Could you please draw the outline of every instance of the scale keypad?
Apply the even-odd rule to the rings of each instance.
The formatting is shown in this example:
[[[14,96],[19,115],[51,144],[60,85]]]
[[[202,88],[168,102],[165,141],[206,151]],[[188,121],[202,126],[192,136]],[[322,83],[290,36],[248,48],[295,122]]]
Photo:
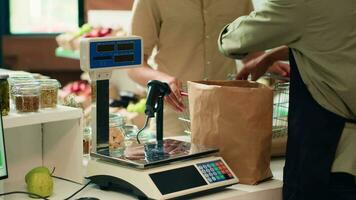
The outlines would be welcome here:
[[[227,180],[232,179],[233,179],[233,175],[232,174],[226,166],[221,160],[215,160],[217,161],[213,161],[204,163],[197,164],[197,166],[202,174],[204,175],[206,179],[209,183],[213,183]]]

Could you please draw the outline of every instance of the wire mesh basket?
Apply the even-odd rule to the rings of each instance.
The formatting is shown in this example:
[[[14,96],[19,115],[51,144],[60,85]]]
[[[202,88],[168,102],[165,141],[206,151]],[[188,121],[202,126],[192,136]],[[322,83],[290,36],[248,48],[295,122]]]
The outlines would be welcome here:
[[[273,111],[272,132],[272,136],[275,140],[275,138],[284,137],[287,135],[288,129],[288,118],[289,96],[289,82],[283,82],[277,81],[273,86],[274,92],[273,107]]]
[[[189,106],[188,93],[186,92],[181,92],[183,99],[183,103],[185,107],[184,111],[181,113],[179,115],[178,119],[182,121],[184,128],[184,133],[188,135],[192,134],[191,133],[191,126]],[[187,87],[185,86],[183,86],[183,90],[186,91],[187,91]]]

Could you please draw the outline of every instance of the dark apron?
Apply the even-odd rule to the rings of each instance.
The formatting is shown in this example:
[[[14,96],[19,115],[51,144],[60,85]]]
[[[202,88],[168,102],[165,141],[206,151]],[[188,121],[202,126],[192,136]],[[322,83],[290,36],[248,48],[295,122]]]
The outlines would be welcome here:
[[[288,130],[288,138],[286,156],[286,161],[284,171],[283,200],[324,200],[331,199],[328,194],[330,181],[330,174],[332,165],[339,140],[345,124],[345,119],[321,107],[312,97],[302,80],[297,67],[292,51],[290,50],[291,79],[290,82],[290,96]]]

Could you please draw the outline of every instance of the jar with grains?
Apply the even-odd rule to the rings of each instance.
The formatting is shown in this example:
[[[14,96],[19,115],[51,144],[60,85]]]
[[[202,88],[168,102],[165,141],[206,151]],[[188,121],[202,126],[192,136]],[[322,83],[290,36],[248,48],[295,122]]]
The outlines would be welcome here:
[[[91,151],[92,143],[92,134],[91,127],[85,127],[83,131],[83,155],[89,155]]]
[[[11,74],[8,79],[10,90],[9,88],[10,94],[10,98],[12,102],[13,105],[15,101],[12,91],[14,86],[14,85],[19,84],[26,83],[30,83],[35,81],[35,79],[31,76],[28,74]]]
[[[125,123],[125,119],[122,115],[118,114],[112,114],[112,112],[109,116],[109,149],[123,151],[125,147],[125,131],[123,127]]]
[[[31,83],[25,83],[15,84],[12,89],[12,91],[15,101],[15,107],[18,112],[36,112],[39,110],[40,98],[40,84],[37,82],[33,82]]]
[[[58,90],[60,87],[60,83],[55,79],[38,79],[40,80],[36,80],[40,83],[40,107],[43,108],[54,108],[57,106],[58,98]]]
[[[9,111],[10,111],[9,96],[9,90],[8,77],[10,77],[6,74],[0,74],[0,109],[1,113],[3,116],[8,115]]]

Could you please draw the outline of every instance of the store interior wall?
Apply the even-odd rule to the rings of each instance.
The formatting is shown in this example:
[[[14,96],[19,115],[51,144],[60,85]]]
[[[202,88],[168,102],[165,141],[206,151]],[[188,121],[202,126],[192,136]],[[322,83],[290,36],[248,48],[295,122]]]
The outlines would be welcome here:
[[[79,64],[79,60],[55,57],[55,49],[57,48],[57,44],[55,40],[56,35],[18,35],[2,34],[2,59],[3,66],[7,66],[13,70],[21,70],[39,73],[50,76],[57,79],[64,85],[69,82],[81,79],[80,78],[81,72]],[[89,10],[96,9],[114,9],[131,10],[132,6],[133,0],[84,0],[84,14]],[[7,9],[8,5],[1,5],[1,11]],[[9,1],[7,0],[1,0],[1,4]],[[4,21],[9,21],[8,16]]]
[[[55,35],[31,36],[21,35],[9,35],[5,25],[8,24],[8,16],[5,15],[8,4],[8,0],[2,0],[0,3],[0,15],[1,19],[0,34],[0,58],[0,67],[8,66],[10,69],[17,70],[21,70],[40,73],[56,78],[61,81],[62,85],[66,84],[68,82],[80,79],[80,75],[81,73],[78,60],[56,57],[54,53],[57,46],[55,39]],[[132,10],[132,5],[134,0],[84,0],[84,14],[89,10]],[[258,8],[264,0],[253,0],[255,7]]]

